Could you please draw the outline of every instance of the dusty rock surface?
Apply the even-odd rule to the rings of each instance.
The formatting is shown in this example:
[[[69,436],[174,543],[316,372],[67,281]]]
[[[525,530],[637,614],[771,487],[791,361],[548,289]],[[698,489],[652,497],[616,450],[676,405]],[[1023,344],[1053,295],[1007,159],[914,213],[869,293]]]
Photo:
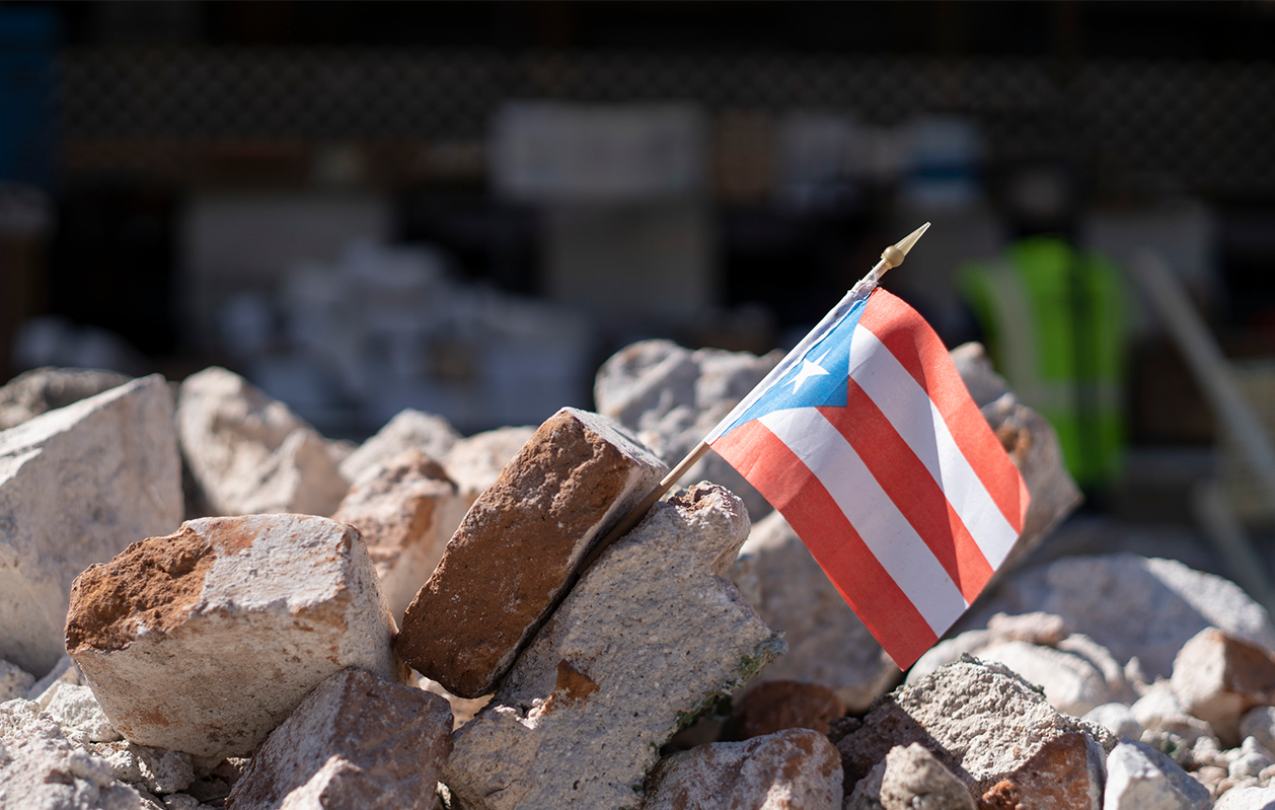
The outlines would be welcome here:
[[[442,779],[463,804],[488,810],[522,807],[634,807],[640,802],[644,778],[657,761],[659,747],[724,692],[737,687],[782,650],[783,644],[723,576],[748,532],[749,520],[741,502],[720,486],[700,484],[656,506],[636,528],[606,551],[582,578],[521,656],[488,706],[454,735],[454,751]]]
[[[1238,731],[1241,737],[1247,738],[1252,737],[1257,742],[1269,750],[1275,751],[1275,706],[1260,706],[1249,710],[1241,718]]]
[[[661,761],[649,778],[643,810],[685,810],[689,808],[756,808],[760,810],[840,810],[842,802],[842,772],[837,751],[824,735],[805,729],[793,729],[734,743],[714,743],[671,755]]]
[[[133,742],[209,757],[246,756],[321,680],[345,666],[360,666],[388,679],[404,679],[407,673],[389,649],[394,627],[365,547],[352,527],[322,518],[294,514],[200,519],[188,522],[175,534],[135,543],[108,564],[90,567],[76,580],[66,627],[67,646],[114,728]]]
[[[200,498],[214,515],[290,512],[326,516],[334,512],[350,486],[340,472],[338,462],[343,455],[291,410],[232,372],[214,366],[189,377],[181,384],[177,415],[182,451]]]
[[[56,683],[39,701],[43,711],[47,712],[61,727],[73,729],[83,734],[92,742],[110,742],[122,739],[121,735],[115,730],[97,702],[90,688],[86,686],[63,683]]]
[[[947,769],[936,757],[920,744],[914,743],[908,746],[897,746],[891,749],[885,760],[874,767],[867,778],[860,781],[846,801],[847,810],[975,810],[974,799],[968,788]]]
[[[975,653],[978,658],[1003,664],[1028,681],[1042,688],[1045,696],[1053,707],[1062,712],[1076,716],[1082,716],[1100,705],[1111,702],[1116,696],[1101,671],[1085,658],[1047,646],[1033,644],[1023,641],[1004,641],[981,649]]]
[[[1117,738],[1126,737],[1137,741],[1142,735],[1144,728],[1131,711],[1130,707],[1122,703],[1113,702],[1097,706],[1081,717],[1083,721],[1096,724],[1105,728]]]
[[[329,677],[316,687],[287,719],[259,748],[229,795],[229,805],[236,810],[270,810],[298,803],[301,796],[316,795],[320,807],[398,810],[428,810],[433,807],[437,778],[451,750],[452,715],[446,701],[435,694],[382,679],[363,670],[348,668]]]
[[[903,676],[825,575],[821,567],[781,514],[772,512],[756,524],[741,550],[740,562],[750,562],[746,570],[737,564],[731,574],[770,628],[783,632],[790,651],[760,674],[762,680],[805,680],[831,687],[850,711],[864,712],[873,700],[893,687]],[[742,571],[751,572],[752,588],[746,588],[740,576]]]
[[[1229,791],[1214,804],[1214,810],[1272,810],[1275,806],[1275,786],[1262,787],[1251,786]]]
[[[8,810],[153,810],[140,792],[117,779],[110,765],[102,758],[89,753],[82,745],[67,738],[56,723],[46,715],[16,713],[9,707],[18,700],[0,705],[0,806]]]
[[[919,743],[932,753],[983,801],[994,807],[1008,807],[1028,796],[1055,801],[1066,807],[1097,807],[1101,800],[1102,769],[1105,753],[1077,720],[1057,712],[1033,686],[1003,666],[969,659],[943,667],[914,684],[906,685],[885,698],[865,717],[863,728],[844,737],[838,744],[851,785],[866,776],[895,746]]]
[[[460,436],[444,417],[406,408],[383,426],[380,430],[342,460],[339,465],[340,474],[350,482],[356,481],[370,469],[408,450],[415,450],[438,463],[444,461]]]
[[[111,370],[43,367],[21,373],[0,388],[0,430],[9,429],[51,410],[61,408],[128,382],[132,378]]]
[[[1200,632],[1183,646],[1176,657],[1170,683],[1174,694],[1187,713],[1209,723],[1221,742],[1228,747],[1239,745],[1242,739],[1239,730],[1241,715],[1257,706],[1275,705],[1275,656],[1269,650],[1249,642],[1232,637],[1213,627]]]
[[[25,671],[7,661],[0,660],[0,704],[14,698],[24,697],[28,691],[35,683],[34,677]]]
[[[589,548],[659,483],[667,468],[608,418],[566,407],[545,422],[502,473],[500,479],[478,499],[447,546],[441,562],[406,611],[395,649],[413,668],[461,697],[474,698],[489,693],[569,586]]]
[[[88,565],[108,560],[138,538],[172,531],[180,522],[183,510],[172,398],[164,378],[154,374],[44,414],[0,434],[0,629],[0,657],[37,677],[49,671],[64,653],[63,630],[72,582]]]
[[[446,458],[445,467],[449,476],[456,482],[460,492],[467,504],[472,505],[483,492],[497,481],[503,469],[533,436],[537,428],[533,426],[499,428],[459,440],[452,447]]]
[[[393,615],[399,618],[440,561],[447,543],[463,518],[468,507],[459,494],[457,488],[437,462],[417,449],[409,449],[369,465],[354,483],[332,518],[358,528],[374,562],[386,600]]]
[[[799,728],[811,729],[826,735],[831,729],[831,724],[846,714],[845,705],[831,689],[816,683],[789,681],[764,681],[749,691],[736,708],[733,719],[737,738],[743,740],[775,733],[786,729]]]
[[[1156,807],[1165,810],[1207,810],[1212,805],[1208,790],[1161,752],[1141,743],[1124,741],[1113,749],[1107,759],[1107,777],[1103,805],[1104,810],[1151,810]]]
[[[1017,572],[972,608],[957,624],[961,629],[983,628],[995,613],[1018,614],[1041,611],[1062,617],[1073,633],[1082,633],[1107,649],[1122,666],[1136,656],[1147,678],[1170,677],[1178,649],[1209,625],[1268,649],[1275,649],[1275,627],[1266,611],[1233,583],[1216,576],[1196,571],[1176,561],[1122,554],[1065,558],[1049,564]]]

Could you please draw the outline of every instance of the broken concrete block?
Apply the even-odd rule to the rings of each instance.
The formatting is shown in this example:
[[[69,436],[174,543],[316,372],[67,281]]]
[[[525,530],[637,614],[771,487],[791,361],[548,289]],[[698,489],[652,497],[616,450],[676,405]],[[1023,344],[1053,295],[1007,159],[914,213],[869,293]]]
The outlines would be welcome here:
[[[1209,791],[1164,754],[1142,743],[1126,742],[1116,745],[1107,758],[1107,779],[1102,810],[1207,810],[1211,805]]]
[[[429,810],[433,807],[435,786],[451,747],[452,714],[445,699],[419,689],[388,681],[360,669],[348,668],[327,678],[312,691],[285,722],[271,734],[256,753],[229,795],[229,804],[236,810],[275,810],[284,806],[314,806],[328,808]],[[318,804],[300,802],[312,793]]]
[[[504,427],[485,432],[457,441],[446,457],[445,468],[450,478],[457,483],[460,493],[468,505],[472,505],[482,493],[496,482],[505,466],[511,461],[536,432],[535,426]]]
[[[1270,810],[1275,807],[1275,784],[1265,787],[1252,786],[1246,787],[1239,787],[1226,791],[1213,806],[1213,810]]]
[[[395,649],[409,665],[460,697],[475,698],[490,692],[565,591],[588,550],[656,486],[667,470],[659,460],[606,417],[566,407],[545,422],[502,473],[500,479],[478,499],[447,546],[441,562],[406,611]]]
[[[347,481],[354,482],[365,474],[367,470],[408,450],[415,450],[438,462],[444,461],[460,436],[445,418],[412,409],[405,409],[396,415],[377,432],[340,462],[340,472]]]
[[[985,803],[1011,807],[1026,796],[1046,807],[1051,800],[1061,807],[1095,808],[1100,804],[1104,752],[1078,720],[1057,712],[1033,686],[1002,665],[968,659],[943,667],[914,684],[904,686],[882,700],[865,718],[863,727],[837,743],[851,783],[860,780],[897,745],[923,744]]]
[[[150,810],[139,792],[117,780],[109,763],[66,738],[52,718],[38,716],[6,733],[0,723],[0,806],[8,810]]]
[[[58,409],[124,384],[131,380],[128,376],[109,370],[43,367],[21,373],[0,388],[0,431],[12,428],[48,411]]]
[[[692,351],[667,340],[648,340],[632,344],[611,357],[600,368],[595,379],[594,396],[599,412],[613,418],[631,430],[670,466],[677,463],[691,451],[705,435],[741,401],[782,358],[782,352],[774,351],[760,358],[750,353],[707,348]],[[742,499],[755,522],[774,509],[737,471],[711,450],[680,479],[683,484],[704,479],[719,482]]]
[[[834,587],[808,549],[780,513],[773,512],[756,524],[741,551],[740,560],[751,559],[751,576],[755,578],[755,607],[769,627],[784,633],[790,651],[759,676],[767,680],[804,680],[825,685],[833,689],[851,712],[865,712],[872,701],[892,688],[903,675]]]
[[[0,703],[16,698],[25,697],[27,693],[35,683],[34,677],[19,667],[7,661],[0,660]]]
[[[1065,713],[1080,717],[1098,706],[1115,700],[1117,696],[1109,686],[1101,671],[1083,657],[1052,648],[1019,641],[1006,641],[985,647],[975,653],[978,658],[1003,664],[1028,681],[1042,688],[1047,699],[1053,707]]]
[[[109,559],[139,537],[172,531],[180,522],[183,508],[171,393],[162,376],[151,375],[44,414],[0,434],[0,628],[0,657],[39,677],[50,670],[64,653],[63,632],[72,580],[89,565]]]
[[[704,745],[665,757],[650,775],[642,810],[683,810],[687,808],[756,808],[760,810],[840,810],[842,801],[842,772],[836,749],[823,735],[807,729],[790,729],[740,742]]]
[[[246,755],[299,704],[303,697],[325,677],[347,666],[360,666],[388,679],[403,679],[408,675],[389,648],[395,626],[379,590],[373,565],[355,529],[328,519],[296,515],[263,515],[192,520],[173,535],[137,542],[107,564],[90,567],[75,582],[66,629],[67,647],[113,726],[132,742],[209,757]]]
[[[1225,747],[1234,747],[1240,743],[1239,725],[1241,716],[1254,706],[1275,705],[1275,657],[1268,649],[1234,637],[1214,628],[1201,631],[1184,645],[1176,657],[1170,683],[1174,694],[1187,713],[1209,723]]]
[[[200,495],[215,515],[291,512],[327,516],[334,512],[349,487],[338,468],[339,452],[280,401],[274,400],[236,374],[215,366],[188,377],[181,385],[177,416],[182,452]]]
[[[1258,777],[1268,768],[1275,764],[1275,757],[1259,743],[1251,737],[1245,739],[1239,748],[1234,750],[1235,755],[1228,764],[1228,776],[1236,780],[1248,777]]]
[[[1122,666],[1137,656],[1148,679],[1170,676],[1175,656],[1185,643],[1206,627],[1215,626],[1233,637],[1244,639],[1268,649],[1275,649],[1275,626],[1266,610],[1230,581],[1191,569],[1176,561],[1141,557],[1130,553],[1088,557],[1070,557],[1015,573],[963,617],[958,624],[963,629],[984,628],[992,615],[1001,612],[1013,614],[1041,611],[1061,616],[1073,633],[1082,633],[1107,649]]]
[[[1128,706],[1122,703],[1112,703],[1099,705],[1081,717],[1083,721],[1096,724],[1105,728],[1118,738],[1127,737],[1132,740],[1139,740],[1144,730]]]
[[[96,754],[104,759],[111,767],[116,779],[157,795],[164,795],[186,790],[195,782],[195,774],[191,756],[185,753],[148,747],[125,741],[104,743],[94,747]]]
[[[804,728],[814,730],[826,735],[830,731],[832,722],[845,715],[846,709],[843,703],[832,690],[818,684],[794,681],[765,681],[750,690],[736,708],[733,719],[736,737],[741,740],[762,736],[793,728]]]
[[[376,567],[382,589],[393,616],[400,617],[437,565],[451,536],[462,520],[468,507],[440,465],[417,449],[409,449],[392,457],[373,463],[353,485],[332,518],[352,525],[359,530]]]
[[[749,520],[741,502],[721,487],[702,483],[660,504],[632,531],[608,549],[582,577],[519,658],[489,705],[454,735],[454,751],[442,779],[461,802],[482,810],[505,810],[516,807],[631,807],[640,802],[644,777],[657,760],[659,747],[726,691],[738,687],[783,649],[783,644],[723,576],[748,532]]]
[[[113,727],[98,703],[89,687],[64,683],[56,683],[49,691],[48,696],[41,701],[42,710],[46,712],[63,728],[71,728],[84,734],[93,742],[111,742],[121,739],[120,735]]]
[[[905,747],[896,745],[887,755],[881,778],[877,799],[884,810],[913,810],[917,808],[941,808],[945,810],[974,810],[974,799],[967,787],[958,779],[931,753],[917,742]]]

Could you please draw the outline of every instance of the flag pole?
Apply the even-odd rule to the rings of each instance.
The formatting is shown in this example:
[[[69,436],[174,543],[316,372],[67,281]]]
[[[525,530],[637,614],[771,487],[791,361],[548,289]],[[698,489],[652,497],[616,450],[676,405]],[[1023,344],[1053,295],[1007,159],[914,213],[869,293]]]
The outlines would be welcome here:
[[[683,460],[660,481],[659,485],[636,506],[601,540],[594,545],[584,559],[581,570],[587,570],[606,548],[633,528],[647,513],[661,497],[666,494],[710,449],[707,439],[698,443]],[[931,225],[927,222],[897,243],[886,248],[882,253],[879,261],[853,289],[858,290],[865,284],[875,287],[885,272],[902,264],[908,253]]]

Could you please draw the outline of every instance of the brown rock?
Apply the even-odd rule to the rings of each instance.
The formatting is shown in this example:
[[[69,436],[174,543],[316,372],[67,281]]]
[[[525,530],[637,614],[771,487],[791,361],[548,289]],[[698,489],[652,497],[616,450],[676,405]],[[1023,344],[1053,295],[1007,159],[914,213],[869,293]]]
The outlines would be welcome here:
[[[543,424],[503,472],[497,482],[479,497],[448,545],[441,562],[408,608],[395,647],[410,665],[457,696],[473,698],[489,693],[566,590],[589,548],[655,486],[666,471],[663,463],[606,417],[565,407]]]
[[[229,795],[227,805],[234,810],[275,810],[304,796],[312,801],[311,807],[369,810],[427,810],[433,806],[438,777],[450,753],[452,716],[445,699],[419,689],[387,681],[362,670],[351,667],[329,677],[307,696],[290,717],[263,742]]]
[[[814,730],[826,735],[831,731],[831,722],[845,715],[845,706],[833,691],[821,685],[796,681],[768,681],[760,684],[746,695],[736,711],[735,720],[736,736],[740,739],[748,739],[794,728],[804,728]]]
[[[1060,736],[1045,744],[1020,767],[986,791],[978,801],[978,810],[1017,810],[1024,807],[1040,808],[1044,810],[1068,810],[1100,807],[1102,798],[1101,771],[1095,772],[1091,758],[1091,743],[1083,733],[1068,733]]]
[[[394,616],[401,617],[412,599],[434,570],[451,536],[463,518],[468,505],[460,497],[456,487],[439,464],[417,449],[409,449],[381,462],[373,462],[356,481],[332,519],[350,524],[359,530],[375,565],[389,608]]]
[[[1236,747],[1241,741],[1239,732],[1240,718],[1245,712],[1257,706],[1275,705],[1275,656],[1268,650],[1251,642],[1239,639],[1215,628],[1206,628],[1187,642],[1175,658],[1170,682],[1173,692],[1187,713],[1209,723],[1225,747]]]
[[[718,810],[722,808],[745,808],[761,810],[840,810],[843,776],[835,747],[823,735],[807,729],[790,729],[741,742],[709,744],[672,755],[662,760],[649,776],[643,810]]]

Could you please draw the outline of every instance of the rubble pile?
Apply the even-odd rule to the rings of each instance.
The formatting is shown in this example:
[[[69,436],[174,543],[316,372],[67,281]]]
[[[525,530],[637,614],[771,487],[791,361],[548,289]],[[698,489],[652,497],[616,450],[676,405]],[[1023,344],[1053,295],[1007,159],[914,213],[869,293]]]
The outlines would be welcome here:
[[[713,455],[633,528],[595,556],[595,545],[779,359],[646,342],[622,350],[599,371],[596,414],[565,407],[539,427],[509,427],[463,438],[441,417],[405,410],[360,446],[328,440],[288,408],[226,369],[205,369],[174,388],[157,376],[131,380],[78,370],[38,369],[0,389],[0,807],[6,810],[285,810],[388,808],[503,810],[554,808],[845,810],[1064,808],[1127,810],[1275,807],[1275,623],[1237,585],[1171,561],[1124,555],[1063,558],[1037,569],[1013,569],[1079,502],[1051,427],[1007,389],[974,343],[953,351],[957,368],[1033,494],[1026,530],[997,582],[952,632],[904,675],[882,651],[781,516]]]

